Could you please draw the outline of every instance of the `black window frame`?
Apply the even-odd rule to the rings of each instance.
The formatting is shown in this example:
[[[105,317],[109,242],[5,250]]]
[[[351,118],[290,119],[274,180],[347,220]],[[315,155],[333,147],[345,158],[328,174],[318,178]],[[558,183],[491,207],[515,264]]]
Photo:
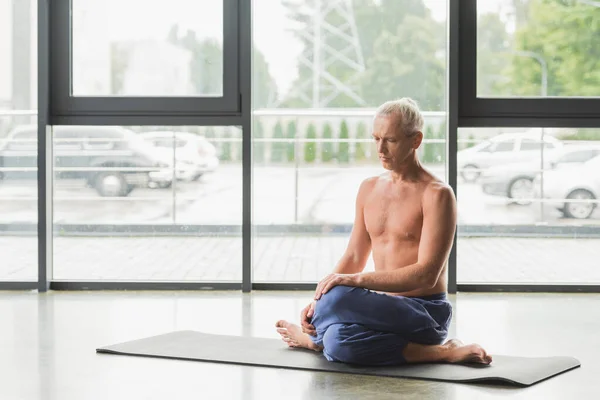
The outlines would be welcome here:
[[[155,119],[187,116],[194,117],[237,116],[241,115],[240,49],[240,3],[244,0],[217,0],[223,2],[223,91],[222,96],[138,96],[72,96],[72,62],[73,58],[71,13],[73,0],[54,0],[49,2],[50,38],[50,108],[51,122],[59,124],[70,124],[87,117],[110,117],[115,124],[130,124],[149,116]]]
[[[477,97],[477,0],[460,0],[459,11],[460,21],[455,21],[451,24],[459,24],[458,40],[460,44],[458,57],[459,61],[458,75],[460,91],[459,98],[458,122],[461,127],[488,127],[493,126],[516,127],[600,127],[600,97],[499,97],[495,98]]]

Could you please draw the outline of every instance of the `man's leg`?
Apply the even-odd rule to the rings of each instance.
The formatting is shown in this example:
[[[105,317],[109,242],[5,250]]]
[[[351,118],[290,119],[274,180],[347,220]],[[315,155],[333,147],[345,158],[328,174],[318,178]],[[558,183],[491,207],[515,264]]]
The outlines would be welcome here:
[[[443,362],[456,363],[474,363],[491,364],[492,358],[477,344],[463,345],[460,341],[453,339],[441,345],[427,345],[408,342],[398,334],[370,331],[358,325],[331,325],[324,336],[324,346],[317,346],[308,334],[303,333],[300,326],[284,321],[278,321],[276,325],[283,339],[289,347],[302,348],[323,352],[325,357],[330,361],[373,366],[396,365],[411,363]]]
[[[407,363],[449,362],[450,363],[473,363],[490,364],[493,358],[480,346],[476,344],[465,345],[460,341],[456,339],[452,339],[441,345],[426,345],[414,343],[408,343],[403,352],[403,356]]]
[[[459,340],[451,340],[442,345],[426,345],[409,342],[398,334],[370,331],[359,325],[345,325],[339,324],[330,326],[324,337],[324,355],[330,361],[334,361],[360,365],[383,366],[400,365],[410,363],[437,362],[473,362],[489,364],[492,360],[479,345],[464,346]]]
[[[456,340],[441,345],[446,336],[451,314],[451,306],[446,300],[434,300],[424,302],[420,299],[405,298],[385,295],[358,288],[338,286],[323,296],[316,304],[312,322],[317,331],[317,336],[313,337],[303,333],[299,326],[283,321],[277,322],[278,332],[290,347],[303,347],[319,351],[325,347],[325,355],[330,354],[334,360],[336,353],[352,354],[349,344],[361,344],[355,353],[370,348],[376,350],[371,346],[367,346],[369,336],[373,336],[373,342],[386,344],[379,347],[403,345],[401,351],[385,362],[414,362],[446,361],[455,362],[487,362],[487,354],[477,345],[464,346]],[[356,341],[352,340],[336,328],[329,334],[329,340],[324,341],[329,329],[339,325],[344,326],[356,325],[361,331],[351,333],[362,340]],[[366,356],[362,355],[358,358],[372,359],[375,355]],[[342,346],[336,346],[335,337]]]

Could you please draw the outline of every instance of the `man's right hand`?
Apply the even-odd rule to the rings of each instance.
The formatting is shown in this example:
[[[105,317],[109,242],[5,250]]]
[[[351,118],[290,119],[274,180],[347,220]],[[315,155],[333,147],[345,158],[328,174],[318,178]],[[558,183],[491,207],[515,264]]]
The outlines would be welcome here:
[[[314,312],[315,300],[307,306],[302,310],[300,319],[303,332],[308,334],[312,336],[316,336],[316,330],[314,326],[310,322]]]

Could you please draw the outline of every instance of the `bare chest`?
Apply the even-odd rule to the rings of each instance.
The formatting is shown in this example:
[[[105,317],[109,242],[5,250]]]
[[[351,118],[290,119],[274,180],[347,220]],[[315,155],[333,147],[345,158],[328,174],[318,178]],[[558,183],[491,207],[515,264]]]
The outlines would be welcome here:
[[[387,238],[393,238],[397,240],[419,241],[421,232],[423,219],[421,201],[421,197],[419,193],[411,191],[391,191],[376,190],[366,199],[364,210],[364,214],[365,224],[371,238],[374,239],[382,237]]]

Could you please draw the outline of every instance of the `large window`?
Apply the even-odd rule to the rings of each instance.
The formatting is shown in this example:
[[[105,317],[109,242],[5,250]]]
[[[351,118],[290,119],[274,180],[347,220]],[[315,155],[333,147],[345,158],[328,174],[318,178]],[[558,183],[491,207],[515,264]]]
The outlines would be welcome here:
[[[0,266],[0,281],[37,281],[37,153],[37,132],[22,138],[15,137],[15,133],[22,124],[36,124],[37,61],[35,55],[37,48],[36,24],[37,2],[30,0],[0,1],[0,248],[4,256]]]
[[[596,72],[600,67],[600,58],[594,56],[600,48],[600,44],[597,38],[600,33],[600,2],[588,0],[561,1],[557,0],[477,0],[477,96],[485,97],[600,97],[600,77]]]
[[[54,126],[53,131],[54,175],[54,280],[105,281],[241,281],[242,273],[241,203],[242,199],[241,132],[238,127]],[[36,127],[24,127],[20,134],[27,135]]]
[[[253,220],[254,224],[253,277],[254,282],[316,282],[333,269],[346,245],[353,220],[356,194],[362,179],[383,172],[371,136],[371,125],[374,108],[388,100],[408,96],[417,100],[426,116],[425,142],[421,150],[421,161],[442,179],[445,175],[446,107],[446,1],[397,2],[350,2],[344,1],[322,2],[286,1],[264,2],[256,1],[254,6],[253,143]]]
[[[223,1],[200,2],[195,0],[163,0],[149,2],[145,0],[72,0],[73,44],[73,96],[223,96]]]
[[[459,130],[458,179],[459,238],[458,243],[458,283],[483,284],[587,284],[600,282],[600,274],[597,267],[597,251],[600,243],[600,129],[532,128],[463,128]]]

